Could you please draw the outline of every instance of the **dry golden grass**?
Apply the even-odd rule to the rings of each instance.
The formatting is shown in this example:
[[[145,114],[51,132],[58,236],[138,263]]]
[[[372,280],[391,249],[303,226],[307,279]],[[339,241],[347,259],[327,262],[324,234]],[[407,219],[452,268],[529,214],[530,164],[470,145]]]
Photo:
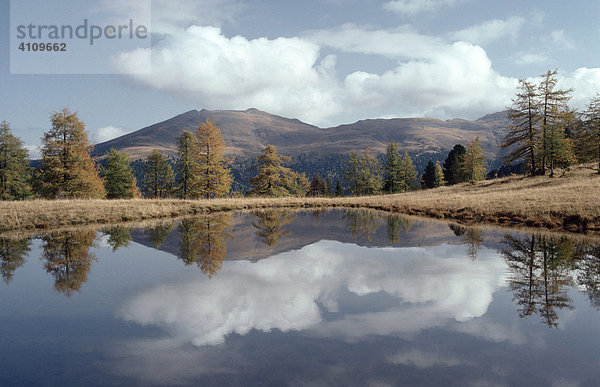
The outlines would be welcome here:
[[[578,166],[561,177],[551,178],[546,176],[531,178],[518,176],[482,182],[400,194],[365,197],[321,198],[241,198],[202,200],[150,200],[146,199],[124,200],[39,200],[19,202],[0,202],[0,230],[12,230],[38,228],[50,228],[88,224],[100,224],[181,216],[205,212],[274,208],[337,207],[369,208],[413,215],[421,215],[442,219],[449,219],[468,224],[502,224],[574,231],[600,233],[600,177],[591,166]]]

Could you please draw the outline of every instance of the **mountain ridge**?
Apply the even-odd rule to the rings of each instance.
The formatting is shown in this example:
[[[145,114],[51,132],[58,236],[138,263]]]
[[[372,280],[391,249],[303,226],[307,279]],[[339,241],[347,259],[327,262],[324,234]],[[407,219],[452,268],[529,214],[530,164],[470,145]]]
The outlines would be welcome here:
[[[489,114],[473,121],[457,118],[446,120],[425,117],[411,118],[379,118],[359,120],[353,123],[323,128],[303,122],[296,118],[289,118],[276,115],[253,108],[243,110],[199,110],[193,109],[170,118],[108,141],[97,144],[94,149],[94,156],[101,157],[111,148],[127,153],[133,160],[144,158],[154,149],[175,157],[177,150],[177,139],[184,130],[194,131],[202,123],[209,119],[215,122],[221,129],[227,148],[227,153],[235,157],[248,158],[255,156],[267,145],[275,145],[282,154],[292,156],[300,154],[343,154],[368,147],[377,152],[384,152],[387,142],[397,142],[402,150],[412,153],[433,153],[448,149],[457,143],[466,144],[476,137],[480,137],[485,152],[490,156],[495,156],[507,119],[507,111]]]

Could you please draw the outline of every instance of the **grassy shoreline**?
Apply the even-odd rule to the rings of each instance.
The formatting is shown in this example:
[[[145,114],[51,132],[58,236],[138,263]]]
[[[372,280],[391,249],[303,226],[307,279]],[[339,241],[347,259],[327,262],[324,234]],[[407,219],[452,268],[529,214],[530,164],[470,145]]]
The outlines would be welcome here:
[[[551,178],[544,176],[532,178],[517,176],[482,182],[474,185],[466,184],[401,194],[361,197],[319,198],[236,198],[201,200],[166,199],[162,200],[139,199],[127,200],[39,200],[15,202],[0,201],[0,231],[35,229],[49,229],[68,226],[112,223],[167,218],[211,212],[281,208],[325,208],[330,207],[363,208],[449,220],[468,225],[485,224],[496,224],[515,227],[530,227],[573,232],[600,234],[600,177],[591,167],[579,166],[561,177]]]

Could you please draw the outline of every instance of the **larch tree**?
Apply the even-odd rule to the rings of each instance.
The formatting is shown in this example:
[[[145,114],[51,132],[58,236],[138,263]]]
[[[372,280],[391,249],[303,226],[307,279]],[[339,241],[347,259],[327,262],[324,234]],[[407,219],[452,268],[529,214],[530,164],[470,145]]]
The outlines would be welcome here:
[[[225,157],[225,143],[220,130],[213,122],[207,119],[205,123],[201,124],[196,132],[198,151],[196,155],[199,170],[198,179],[198,194],[205,198],[221,197],[229,193],[231,188],[232,178],[230,166],[232,159]]]
[[[572,132],[572,128],[578,125],[575,111],[569,109],[565,105],[564,110],[560,115],[560,118],[555,120],[554,122],[546,126],[544,133],[544,146],[542,154],[546,163],[546,167],[550,170],[550,177],[554,176],[556,166],[557,167],[565,168],[576,162],[573,139],[567,136],[567,131]]]
[[[351,189],[353,195],[369,195],[380,194],[382,187],[381,170],[381,166],[375,155],[371,154],[369,148],[367,148],[359,154],[352,152],[349,157],[345,171],[346,180],[350,183]]]
[[[452,185],[460,183],[464,181],[463,177],[461,174],[460,162],[461,158],[466,152],[466,148],[460,144],[456,144],[450,152],[444,162],[443,167],[444,179],[448,185]]]
[[[352,151],[349,155],[345,166],[343,172],[344,177],[349,186],[349,188],[352,194],[356,195],[359,190],[359,177],[360,169],[358,152]]]
[[[155,148],[147,158],[144,164],[144,175],[142,184],[144,195],[151,198],[165,198],[170,197],[173,189],[174,181],[174,174],[171,166],[167,159]]]
[[[591,160],[595,159],[598,163],[598,172],[600,175],[600,94],[596,94],[596,97],[592,98],[583,113],[583,122],[581,126],[581,132],[580,137],[583,139],[582,144],[582,152],[587,159]]]
[[[104,185],[106,192],[106,197],[109,199],[126,199],[135,197],[137,190],[136,181],[130,163],[129,157],[125,154],[117,151],[113,148],[111,148],[107,155],[105,165],[101,170],[101,174],[104,180]]]
[[[441,165],[440,165],[439,161],[436,161],[435,166],[435,174],[434,183],[435,187],[438,187],[446,185],[446,182],[444,176],[444,172]]]
[[[390,193],[396,193],[400,191],[400,178],[399,174],[400,168],[400,161],[399,148],[397,144],[393,142],[388,143],[386,152],[385,156],[384,167],[384,182],[383,191]]]
[[[290,160],[290,157],[278,155],[275,146],[269,145],[263,149],[262,154],[256,158],[252,168],[257,170],[257,175],[251,178],[250,181],[252,188],[247,194],[251,196],[267,196],[274,197],[289,196],[290,192],[284,187],[288,184],[293,171],[282,164]]]
[[[66,108],[59,112],[53,113],[51,117],[52,128],[43,135],[42,142],[42,156],[41,165],[36,182],[37,190],[42,197],[49,198],[105,198],[105,190],[96,165],[90,154],[92,149],[87,136],[84,123],[79,120],[77,113],[71,112]]]
[[[178,158],[176,167],[177,171],[178,179],[177,191],[179,196],[184,199],[197,198],[201,195],[198,193],[199,185],[200,168],[198,164],[199,157],[198,152],[198,143],[197,139],[191,131],[184,131],[178,140]]]
[[[30,197],[32,193],[31,184],[31,169],[29,165],[28,152],[24,147],[22,141],[13,135],[9,125],[5,120],[0,123],[0,200],[21,200]]]
[[[471,142],[471,143],[468,147],[466,153],[462,157],[461,164],[462,172],[466,179],[471,182],[482,180],[485,178],[485,158],[483,155],[483,151],[479,143],[479,139],[478,137]]]
[[[513,100],[513,104],[509,109],[509,122],[508,131],[501,145],[502,148],[506,148],[509,152],[505,158],[507,164],[520,160],[525,160],[532,176],[538,172],[538,166],[536,162],[540,141],[541,131],[539,125],[540,119],[539,88],[532,83],[524,80],[519,80],[519,91]]]
[[[305,196],[308,191],[310,187],[310,182],[306,177],[304,173],[299,173],[292,170],[284,176],[284,188],[288,191],[290,195],[295,196]]]
[[[565,115],[569,113],[568,103],[571,98],[572,89],[564,90],[556,89],[558,70],[548,71],[540,76],[541,80],[538,86],[539,103],[540,111],[542,145],[541,146],[540,174],[544,175],[549,166],[553,175],[554,169],[554,158],[551,166],[548,159],[550,150],[550,145],[554,147],[553,153],[559,148],[564,148],[564,144],[557,144],[557,131],[561,123],[565,121]],[[553,135],[548,135],[551,130]],[[550,140],[555,142],[550,144]]]
[[[417,173],[416,168],[411,158],[406,151],[400,161],[399,178],[399,192],[406,192],[413,189],[417,188]]]

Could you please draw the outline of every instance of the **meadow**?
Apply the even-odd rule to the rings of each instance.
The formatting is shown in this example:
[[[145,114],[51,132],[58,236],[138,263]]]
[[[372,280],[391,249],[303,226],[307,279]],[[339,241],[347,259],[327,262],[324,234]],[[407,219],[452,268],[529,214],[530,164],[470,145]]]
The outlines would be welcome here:
[[[252,210],[274,208],[331,208],[336,207],[373,209],[404,214],[451,220],[467,225],[486,224],[499,224],[514,227],[532,227],[582,233],[600,233],[600,177],[593,165],[580,165],[567,171],[564,175],[552,178],[545,176],[531,177],[513,176],[471,184],[467,183],[433,189],[413,191],[400,194],[358,197],[226,198],[203,200],[160,199],[102,200],[98,199],[82,200],[52,200],[0,201],[0,231],[35,229],[48,229],[75,225],[102,224],[165,218],[220,211]]]

